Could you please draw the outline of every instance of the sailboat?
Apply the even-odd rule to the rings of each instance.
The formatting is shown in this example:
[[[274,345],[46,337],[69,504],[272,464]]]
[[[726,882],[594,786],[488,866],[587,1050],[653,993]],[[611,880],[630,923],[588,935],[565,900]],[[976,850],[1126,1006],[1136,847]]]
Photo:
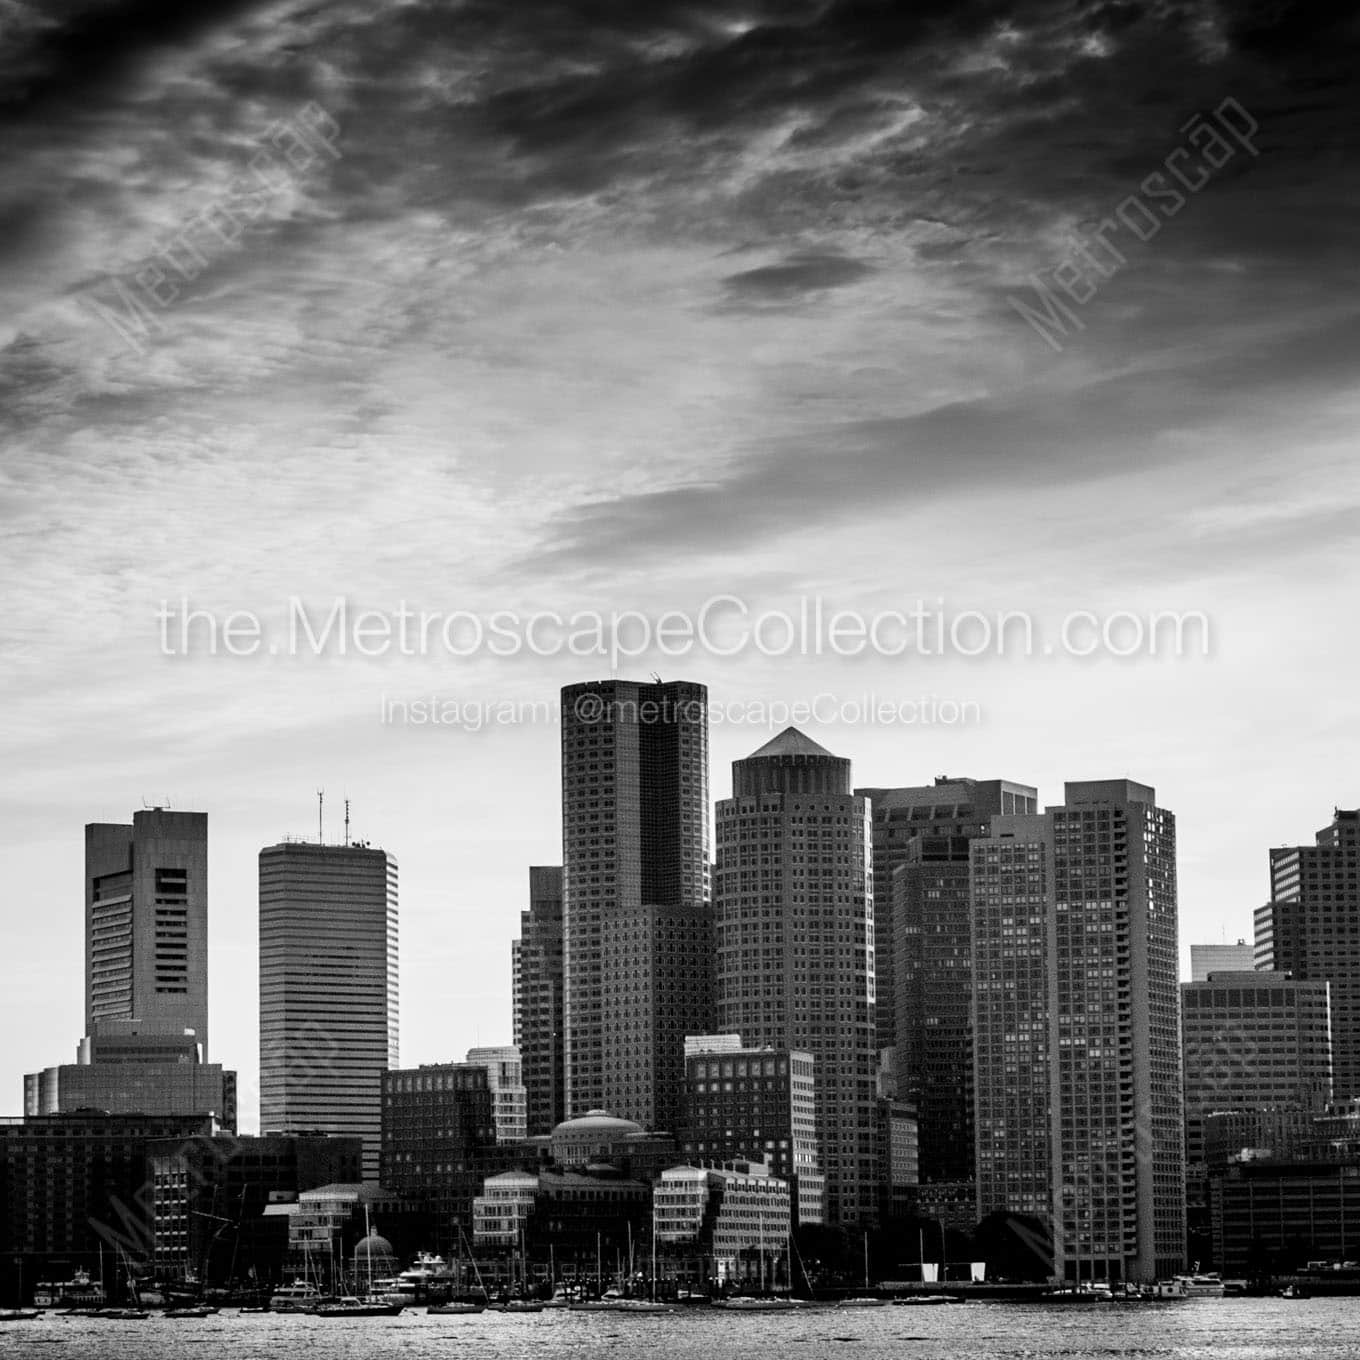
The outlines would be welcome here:
[[[346,1295],[334,1300],[318,1304],[311,1310],[314,1316],[324,1317],[395,1317],[400,1315],[405,1306],[404,1300],[384,1297],[374,1292],[372,1269],[372,1232],[367,1204],[365,1206],[365,1242],[369,1244],[366,1254],[367,1277],[367,1293],[363,1296]]]
[[[449,1297],[441,1302],[429,1305],[426,1310],[429,1315],[466,1315],[479,1314],[486,1309],[488,1296],[475,1259],[470,1250],[468,1254],[478,1281],[476,1297],[470,1297],[469,1292],[462,1287],[462,1250],[465,1240],[461,1225],[458,1230],[457,1259],[457,1273],[459,1285]]]

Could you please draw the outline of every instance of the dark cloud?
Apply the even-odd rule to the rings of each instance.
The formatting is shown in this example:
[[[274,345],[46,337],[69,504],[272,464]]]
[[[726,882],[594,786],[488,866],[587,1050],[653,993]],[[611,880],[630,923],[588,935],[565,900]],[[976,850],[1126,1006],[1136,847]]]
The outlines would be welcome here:
[[[832,253],[803,253],[789,256],[781,263],[759,267],[730,275],[721,281],[730,305],[784,305],[798,302],[810,296],[855,284],[874,272],[872,267],[858,260]]]
[[[1061,397],[1028,388],[1010,395],[953,403],[903,418],[844,422],[810,429],[745,451],[728,475],[681,487],[580,505],[560,517],[546,553],[535,554],[533,570],[556,566],[609,570],[611,566],[719,550],[734,542],[752,543],[816,525],[830,527],[857,513],[893,510],[905,515],[960,497],[965,504],[970,490],[1014,491],[1032,506],[1034,494],[1063,481],[1095,481],[1141,467],[1151,475],[1183,458],[1183,444],[1160,437],[1168,431],[1206,430],[1225,419],[1290,438],[1298,404],[1344,380],[1360,342],[1360,315],[1298,336],[1260,344],[1246,352],[1193,365],[1142,366]]]

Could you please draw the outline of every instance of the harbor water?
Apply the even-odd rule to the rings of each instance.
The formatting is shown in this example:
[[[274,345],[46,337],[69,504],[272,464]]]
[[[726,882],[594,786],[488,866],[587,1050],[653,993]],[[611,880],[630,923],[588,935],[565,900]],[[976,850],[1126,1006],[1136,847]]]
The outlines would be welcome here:
[[[465,1316],[432,1316],[414,1307],[394,1319],[329,1320],[305,1315],[239,1314],[231,1309],[205,1319],[108,1320],[45,1315],[33,1321],[0,1325],[0,1360],[10,1356],[99,1357],[109,1360],[253,1360],[306,1354],[309,1358],[464,1357],[512,1360],[608,1356],[615,1360],[743,1360],[747,1357],[793,1357],[797,1360],[1025,1360],[1040,1357],[1088,1360],[1350,1360],[1360,1355],[1360,1298],[1302,1300],[1229,1298],[1146,1305],[1095,1304],[1066,1307],[976,1302],[932,1307],[819,1308],[749,1315],[699,1307],[657,1316],[555,1311],[526,1315],[487,1313]]]

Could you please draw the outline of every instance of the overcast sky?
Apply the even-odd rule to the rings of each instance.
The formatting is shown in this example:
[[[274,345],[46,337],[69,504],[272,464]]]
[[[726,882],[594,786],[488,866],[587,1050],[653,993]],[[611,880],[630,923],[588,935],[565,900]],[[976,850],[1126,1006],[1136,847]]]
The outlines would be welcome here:
[[[1056,804],[1064,779],[1130,776],[1154,785],[1179,822],[1183,943],[1249,935],[1272,844],[1302,841],[1360,795],[1355,756],[1358,501],[1355,34],[1320,5],[1200,3],[818,4],[781,0],[270,4],[0,2],[0,579],[4,580],[2,793],[6,874],[0,1113],[20,1110],[23,1071],[70,1059],[82,1028],[82,827],[157,801],[210,814],[213,1057],[241,1070],[243,1128],[256,1118],[256,852],[315,826],[316,788],[401,861],[402,1060],[435,1062],[510,1036],[508,955],[532,864],[560,858],[557,730],[543,723],[489,731],[384,726],[381,699],[552,700],[560,684],[610,673],[600,658],[163,656],[155,616],[163,601],[257,614],[276,637],[293,596],[324,613],[337,596],[378,611],[688,610],[721,591],[779,610],[808,595],[864,612],[944,598],[949,609],[1029,610],[1048,633],[1069,610],[1202,611],[1212,623],[1210,655],[1187,658],[638,658],[624,673],[706,681],[715,702],[930,694],[976,703],[981,720],[954,726],[807,725],[867,785],[926,783],[939,774],[1025,780]],[[1054,348],[1012,306],[1105,221],[1122,256]],[[1142,187],[1226,100],[1258,127],[1168,216]],[[135,345],[97,312],[185,234],[198,253],[191,280],[170,274]],[[713,730],[713,796],[730,792],[728,764],[772,734],[728,723]],[[1132,195],[1164,213],[1144,243],[1113,214]],[[249,223],[217,240],[203,217]],[[252,161],[272,175],[245,200]]]

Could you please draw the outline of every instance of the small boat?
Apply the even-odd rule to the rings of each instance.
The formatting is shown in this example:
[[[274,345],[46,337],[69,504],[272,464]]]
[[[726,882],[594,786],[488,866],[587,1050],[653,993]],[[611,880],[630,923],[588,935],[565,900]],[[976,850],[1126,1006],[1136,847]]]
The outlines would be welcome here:
[[[186,1305],[169,1307],[163,1313],[164,1317],[174,1319],[201,1319],[219,1314],[219,1308],[207,1305]]]
[[[405,1307],[404,1302],[387,1300],[376,1296],[365,1298],[353,1296],[343,1296],[337,1299],[319,1303],[310,1310],[311,1315],[322,1317],[398,1317]]]
[[[637,1314],[652,1315],[669,1313],[673,1311],[671,1307],[663,1302],[637,1298],[625,1298],[614,1302],[613,1311]]]
[[[269,1311],[277,1313],[309,1313],[324,1299],[316,1285],[309,1282],[295,1281],[275,1291],[270,1297],[268,1303]]]
[[[470,1315],[482,1313],[488,1305],[484,1302],[469,1300],[449,1300],[441,1303],[429,1305],[426,1310],[427,1314],[440,1315]]]
[[[1186,1297],[1192,1298],[1213,1297],[1222,1297],[1225,1292],[1222,1276],[1216,1272],[1203,1274],[1198,1273],[1174,1276],[1174,1280],[1184,1286]]]
[[[949,1304],[955,1300],[948,1295],[914,1294],[895,1297],[890,1301],[893,1306],[925,1306]]]
[[[740,1312],[788,1311],[804,1306],[802,1301],[789,1298],[756,1296],[735,1296],[730,1298],[713,1300],[712,1306]]]
[[[34,1320],[41,1316],[41,1309],[0,1309],[0,1323],[3,1323]]]
[[[1299,1300],[1307,1300],[1310,1296],[1307,1291],[1295,1283],[1291,1283],[1281,1291],[1280,1297],[1284,1299]]]
[[[130,1308],[106,1308],[82,1315],[107,1320],[144,1320],[150,1317],[149,1311],[142,1309],[128,1307]]]
[[[486,1304],[487,1310],[509,1313],[538,1313],[543,1311],[544,1305],[542,1300],[518,1298],[513,1298],[499,1301],[492,1301]]]
[[[877,1307],[889,1305],[889,1299],[866,1296],[857,1296],[840,1300],[837,1306],[842,1307]]]

